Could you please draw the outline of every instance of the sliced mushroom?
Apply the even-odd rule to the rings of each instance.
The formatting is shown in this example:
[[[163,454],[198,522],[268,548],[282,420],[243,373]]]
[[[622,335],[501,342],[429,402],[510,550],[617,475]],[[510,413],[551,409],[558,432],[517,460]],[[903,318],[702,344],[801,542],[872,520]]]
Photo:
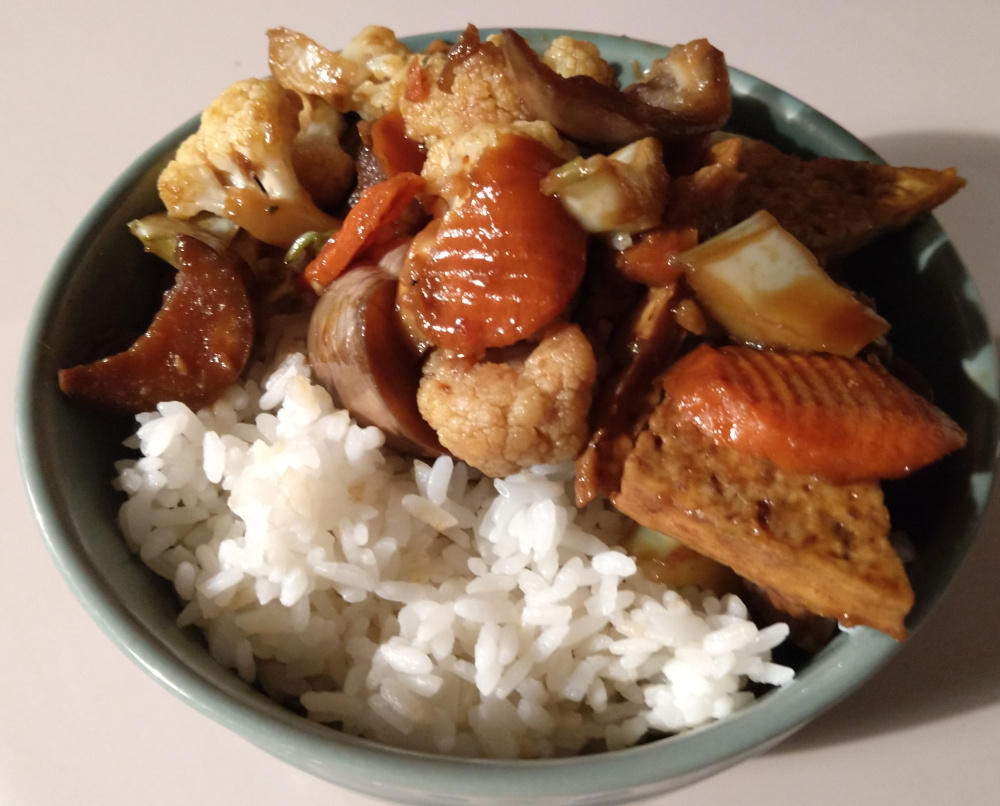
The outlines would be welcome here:
[[[698,39],[685,44],[673,46],[665,57],[654,61],[648,74],[643,80],[625,88],[624,92],[627,96],[670,113],[675,117],[676,125],[685,125],[701,132],[714,131],[722,127],[731,114],[732,106],[728,69],[723,53],[710,44],[706,39]]]
[[[728,117],[730,109],[728,72],[722,53],[705,43],[710,52],[698,47],[697,59],[686,60],[684,50],[660,73],[653,74],[655,83],[646,88],[623,92],[585,76],[564,78],[545,64],[526,41],[513,30],[506,29],[500,39],[500,48],[521,101],[534,119],[547,120],[570,139],[598,146],[618,148],[645,137],[655,137],[664,142],[676,142],[717,130]]]

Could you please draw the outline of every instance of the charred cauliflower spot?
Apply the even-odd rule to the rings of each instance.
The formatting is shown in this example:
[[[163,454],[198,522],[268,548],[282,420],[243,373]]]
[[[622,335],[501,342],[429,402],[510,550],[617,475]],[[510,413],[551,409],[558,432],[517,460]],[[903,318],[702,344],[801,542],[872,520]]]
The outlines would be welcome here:
[[[589,343],[576,325],[560,324],[551,326],[527,357],[500,362],[485,360],[470,365],[469,359],[444,350],[435,350],[426,363],[417,398],[420,413],[435,430],[442,445],[460,459],[493,477],[506,476],[530,465],[571,460],[580,452],[588,436],[588,416],[597,364]]]

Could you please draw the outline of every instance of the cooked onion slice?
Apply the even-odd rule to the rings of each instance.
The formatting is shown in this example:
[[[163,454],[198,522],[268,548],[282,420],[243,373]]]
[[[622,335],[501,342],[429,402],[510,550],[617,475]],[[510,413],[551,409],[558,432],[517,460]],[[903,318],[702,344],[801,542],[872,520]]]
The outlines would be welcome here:
[[[436,218],[415,238],[400,276],[398,303],[404,317],[431,343],[476,358],[489,348],[508,346],[539,332],[565,310],[584,276],[588,237],[558,200],[542,193],[541,180],[561,162],[559,156],[535,139],[504,131],[495,144],[481,154],[466,176],[469,196],[464,203]]]

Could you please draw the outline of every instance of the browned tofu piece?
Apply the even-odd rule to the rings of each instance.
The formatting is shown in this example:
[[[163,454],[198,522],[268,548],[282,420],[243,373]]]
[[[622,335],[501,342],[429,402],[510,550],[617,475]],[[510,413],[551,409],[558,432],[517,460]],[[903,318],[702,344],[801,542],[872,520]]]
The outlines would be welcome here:
[[[739,169],[746,177],[736,190],[735,219],[741,220],[764,208],[823,262],[848,254],[886,232],[901,228],[946,201],[967,183],[953,168],[945,170],[890,166],[866,162],[829,158],[803,159],[784,153],[764,142],[743,138],[743,148]]]
[[[717,444],[691,424],[682,421],[668,401],[657,407],[626,461],[619,492],[611,496],[616,508],[643,525],[673,536],[695,550],[731,567],[740,576],[817,615],[835,618],[845,625],[867,625],[902,641],[905,636],[904,618],[913,605],[913,594],[902,563],[888,539],[890,522],[880,486],[875,482],[834,485],[808,475],[779,470],[770,460],[754,458]]]

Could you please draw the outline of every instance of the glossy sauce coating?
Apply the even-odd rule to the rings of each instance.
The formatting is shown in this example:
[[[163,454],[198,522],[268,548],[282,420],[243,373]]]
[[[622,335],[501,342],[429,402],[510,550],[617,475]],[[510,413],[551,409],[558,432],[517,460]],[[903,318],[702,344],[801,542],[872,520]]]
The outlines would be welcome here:
[[[67,395],[108,413],[129,414],[153,410],[160,401],[180,400],[195,410],[209,404],[222,394],[241,373],[250,353],[254,331],[254,320],[238,259],[230,255],[221,255],[197,239],[180,235],[177,246],[176,259],[178,270],[175,285],[165,294],[163,306],[148,329],[127,351],[59,372],[59,386]]]
[[[330,284],[355,261],[374,247],[392,240],[398,223],[410,203],[424,188],[424,181],[419,175],[409,172],[400,172],[388,179],[368,187],[346,217],[341,228],[326,242],[315,259],[305,268],[304,278],[318,291]]]
[[[400,112],[396,110],[384,115],[373,123],[371,128],[372,152],[388,178],[404,172],[420,174],[426,157],[426,149],[424,145],[409,138],[406,133],[405,122]]]
[[[486,151],[468,174],[469,199],[433,222],[416,237],[401,275],[398,301],[405,319],[414,323],[434,344],[477,357],[487,348],[506,346],[538,331],[563,311],[579,285],[584,272],[587,237],[555,198],[548,197],[539,190],[540,181],[561,160],[538,141],[505,133],[496,146]]]

